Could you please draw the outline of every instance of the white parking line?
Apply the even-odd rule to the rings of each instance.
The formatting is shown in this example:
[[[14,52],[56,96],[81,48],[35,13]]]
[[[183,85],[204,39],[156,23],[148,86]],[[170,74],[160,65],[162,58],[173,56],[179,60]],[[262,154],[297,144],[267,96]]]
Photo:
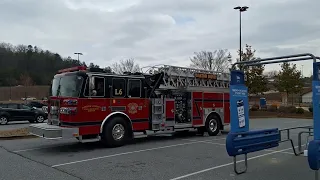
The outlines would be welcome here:
[[[192,144],[198,143],[202,143],[206,141],[193,141],[193,142],[177,144],[165,146],[157,147],[153,148],[145,149],[134,151],[127,152],[115,154],[109,155],[93,158],[87,159],[76,161],[66,163],[58,164],[51,166],[52,167],[58,167],[73,164],[84,162],[95,160],[107,158],[118,156],[130,154],[143,152],[155,150],[168,148],[180,146]]]
[[[233,162],[225,164],[224,164],[217,166],[216,166],[209,168],[199,171],[188,174],[181,176],[171,179],[169,180],[177,180],[185,178],[196,175],[202,173],[213,170],[217,169],[231,165],[233,165]],[[291,149],[292,148],[289,148],[281,150],[268,153],[256,156],[249,158],[247,159],[250,160],[255,159],[266,156],[273,154],[278,153]],[[242,162],[245,160],[240,160],[237,162]]]
[[[213,140],[207,140],[201,141],[186,139],[182,139],[184,140],[194,142],[205,143],[218,145],[225,146],[225,144],[221,143],[216,143],[211,141]]]
[[[279,153],[285,154],[296,155],[294,153],[290,152],[280,152]],[[268,149],[264,151],[271,152],[276,152],[276,150],[272,150]]]
[[[45,149],[49,147],[45,147],[43,148],[35,148],[25,149],[13,151],[14,152],[16,153],[21,152],[30,151],[34,150]]]
[[[41,147],[37,148],[34,148],[24,149],[12,151],[16,153],[21,152],[31,151],[36,150],[44,149],[53,148],[51,147]],[[220,140],[224,140],[227,138],[218,138],[217,139],[203,140],[205,141],[209,141]],[[191,142],[195,142],[198,140],[183,139],[181,140],[193,141]],[[58,146],[54,146],[55,148],[60,147],[66,146],[64,145],[60,145]]]
[[[225,144],[221,143],[217,143],[206,141],[201,143],[213,144],[216,145],[225,146]]]
[[[224,140],[227,138],[215,138],[215,139],[201,140],[202,141],[213,141]],[[182,140],[193,141],[197,141],[199,140],[189,139],[183,139]]]
[[[200,141],[200,142],[196,140],[187,139],[183,139],[183,140],[195,142],[204,143],[219,145],[224,146],[227,144],[219,143],[215,143],[210,140],[208,140]],[[278,152],[281,153],[286,154],[295,155],[294,153],[290,152]],[[277,150],[267,149],[263,151],[271,152],[275,152]],[[215,139],[213,140],[217,140],[219,139]]]

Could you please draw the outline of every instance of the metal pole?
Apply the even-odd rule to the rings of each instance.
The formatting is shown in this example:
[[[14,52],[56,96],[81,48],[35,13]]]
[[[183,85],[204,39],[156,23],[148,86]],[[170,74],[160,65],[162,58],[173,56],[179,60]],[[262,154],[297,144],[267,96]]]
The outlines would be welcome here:
[[[12,99],[12,85],[10,83],[10,94],[9,101],[13,100]]]
[[[242,60],[242,12],[248,11],[246,10],[250,7],[244,6],[238,6],[233,9],[240,11],[239,12],[239,47],[240,45],[239,49],[240,47],[239,52],[239,61],[237,62],[241,62]]]
[[[239,10],[240,16],[240,27],[239,32],[240,36],[239,34],[240,38],[240,43],[239,41],[240,45],[240,49],[239,62],[241,62],[242,56],[242,29],[241,31],[242,27],[241,29],[242,25],[241,18],[242,20],[241,16],[241,12],[242,14],[241,10]]]
[[[261,59],[249,61],[237,62],[232,65],[232,69],[233,68],[238,64],[246,64],[246,66],[251,66],[265,64],[270,64],[282,62],[298,61],[298,59],[294,59],[294,60],[287,58],[293,58],[298,57],[309,56],[309,59],[312,60],[314,61],[312,62],[316,62],[317,59],[320,60],[320,57],[317,57],[312,54],[308,53],[303,53],[305,54],[299,54],[283,56],[268,58]],[[286,59],[288,60],[277,61],[273,61],[270,60],[278,60],[282,59]],[[299,60],[308,60],[308,58],[304,57]],[[264,61],[271,61],[266,63],[262,63],[262,62],[266,62]]]
[[[12,99],[12,79],[13,79],[10,74],[10,92],[9,101],[13,100]]]
[[[82,55],[83,55],[83,54],[79,52],[75,52],[74,54],[77,54],[78,58],[78,62],[79,60],[79,56]]]

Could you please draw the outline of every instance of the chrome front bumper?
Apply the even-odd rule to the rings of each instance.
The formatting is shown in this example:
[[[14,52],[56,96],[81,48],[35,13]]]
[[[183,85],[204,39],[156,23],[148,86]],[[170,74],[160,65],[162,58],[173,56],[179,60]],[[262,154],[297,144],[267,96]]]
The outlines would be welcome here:
[[[70,128],[62,127],[54,125],[50,125],[46,123],[42,123],[38,124],[33,124],[29,126],[29,133],[33,135],[47,139],[65,139],[74,138],[79,136],[79,129],[77,128]]]

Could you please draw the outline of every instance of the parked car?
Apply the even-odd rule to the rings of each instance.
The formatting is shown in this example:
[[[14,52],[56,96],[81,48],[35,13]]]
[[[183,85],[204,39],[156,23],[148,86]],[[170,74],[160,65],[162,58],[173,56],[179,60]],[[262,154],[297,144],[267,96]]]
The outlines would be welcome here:
[[[27,106],[27,105],[16,103],[3,103],[1,104],[0,105],[0,125],[4,125],[8,123],[10,121],[30,121],[28,122],[33,123],[35,122],[40,123],[44,122],[47,118],[47,114],[42,111],[32,107]]]
[[[43,112],[43,107],[48,105],[35,101],[31,101],[26,104],[26,105],[32,108],[34,107],[35,108],[39,110],[42,110]]]
[[[34,97],[32,97],[29,96],[27,97],[22,98],[20,99],[26,101],[31,100],[38,100]]]

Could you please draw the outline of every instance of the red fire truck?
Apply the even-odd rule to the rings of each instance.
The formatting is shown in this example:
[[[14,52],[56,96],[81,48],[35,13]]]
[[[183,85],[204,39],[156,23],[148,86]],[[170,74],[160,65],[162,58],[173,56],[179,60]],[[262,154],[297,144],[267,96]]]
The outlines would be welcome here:
[[[164,65],[160,67],[155,67],[151,71],[146,74],[142,73],[125,73],[121,75],[106,72],[102,69],[97,68],[75,67],[61,70],[53,77],[51,88],[51,96],[48,101],[48,122],[39,124],[30,125],[29,129],[31,134],[48,139],[76,138],[82,142],[95,140],[99,140],[111,147],[123,146],[128,140],[132,139],[137,132],[143,133],[147,135],[151,133],[166,132],[170,133],[178,131],[187,131],[193,129],[197,129],[198,133],[202,134],[207,131],[210,136],[216,136],[230,121],[229,98],[229,73],[225,73],[181,67]]]

